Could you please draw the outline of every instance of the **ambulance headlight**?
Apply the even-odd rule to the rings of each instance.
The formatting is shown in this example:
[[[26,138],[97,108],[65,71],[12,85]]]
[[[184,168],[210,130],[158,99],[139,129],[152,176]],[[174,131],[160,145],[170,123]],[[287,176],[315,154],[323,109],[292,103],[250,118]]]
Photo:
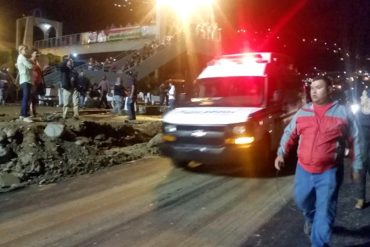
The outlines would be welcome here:
[[[353,104],[350,106],[351,111],[355,114],[359,111],[360,107],[359,104],[355,104],[357,103]]]
[[[168,124],[169,125],[165,125],[164,129],[165,133],[172,133],[177,131],[177,129],[176,125]]]
[[[237,125],[239,126],[234,126],[232,129],[232,133],[236,135],[242,135],[246,133],[246,126],[244,125]]]

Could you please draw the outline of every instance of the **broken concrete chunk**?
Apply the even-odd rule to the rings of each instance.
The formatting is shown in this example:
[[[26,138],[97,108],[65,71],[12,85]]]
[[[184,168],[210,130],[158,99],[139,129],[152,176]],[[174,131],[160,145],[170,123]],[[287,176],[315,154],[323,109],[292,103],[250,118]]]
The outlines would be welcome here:
[[[88,144],[90,141],[90,139],[86,137],[78,137],[76,138],[77,140],[75,142],[76,145],[81,146]]]
[[[14,128],[7,128],[3,129],[3,131],[6,135],[8,139],[10,139],[14,137],[16,133],[16,129]]]
[[[98,141],[101,141],[106,139],[106,136],[104,134],[101,134],[97,135],[94,139]]]
[[[44,130],[45,135],[53,139],[59,138],[62,134],[64,130],[64,125],[56,123],[49,123]]]
[[[4,147],[4,146],[0,144],[0,164],[6,163],[10,161],[12,157],[12,155],[11,151],[9,147]]]
[[[1,144],[0,146],[0,157],[6,156],[9,152],[9,149],[5,147],[4,148]]]
[[[161,143],[162,143],[162,135],[163,134],[159,133],[153,137],[147,144],[148,149],[149,148],[157,146]]]
[[[7,136],[5,132],[1,130],[0,131],[0,143],[6,141],[7,140]]]
[[[9,187],[14,186],[20,184],[20,179],[15,176],[11,174],[4,173],[0,173],[0,187]]]

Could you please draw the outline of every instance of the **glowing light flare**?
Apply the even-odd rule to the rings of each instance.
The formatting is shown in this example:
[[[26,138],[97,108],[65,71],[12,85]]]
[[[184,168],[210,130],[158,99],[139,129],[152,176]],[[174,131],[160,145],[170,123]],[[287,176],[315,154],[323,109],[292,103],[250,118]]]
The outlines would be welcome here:
[[[256,139],[252,136],[241,136],[243,137],[229,138],[225,140],[225,144],[240,145],[252,144],[255,140]]]
[[[181,20],[186,21],[198,10],[203,7],[210,7],[214,4],[214,0],[157,0],[157,6],[159,7],[163,6],[172,9]]]

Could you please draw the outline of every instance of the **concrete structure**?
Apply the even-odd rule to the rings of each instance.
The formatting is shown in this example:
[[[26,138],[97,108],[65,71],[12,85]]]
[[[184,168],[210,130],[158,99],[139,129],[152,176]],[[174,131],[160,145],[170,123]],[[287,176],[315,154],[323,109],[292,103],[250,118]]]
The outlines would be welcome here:
[[[34,26],[38,27],[42,31],[44,35],[44,39],[48,39],[50,32],[51,28],[54,28],[56,37],[62,36],[63,26],[61,22],[49,20],[48,19],[32,16],[29,16],[17,19],[16,24],[16,48],[21,44],[25,44],[32,48],[34,41]]]

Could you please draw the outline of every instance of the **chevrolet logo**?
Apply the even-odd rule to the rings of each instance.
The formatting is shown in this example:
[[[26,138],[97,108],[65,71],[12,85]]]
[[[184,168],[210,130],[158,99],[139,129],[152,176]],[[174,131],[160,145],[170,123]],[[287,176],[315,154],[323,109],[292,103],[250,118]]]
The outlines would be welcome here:
[[[202,130],[196,130],[192,132],[191,135],[191,136],[198,137],[202,137],[208,134],[206,133],[208,132],[206,132]]]

